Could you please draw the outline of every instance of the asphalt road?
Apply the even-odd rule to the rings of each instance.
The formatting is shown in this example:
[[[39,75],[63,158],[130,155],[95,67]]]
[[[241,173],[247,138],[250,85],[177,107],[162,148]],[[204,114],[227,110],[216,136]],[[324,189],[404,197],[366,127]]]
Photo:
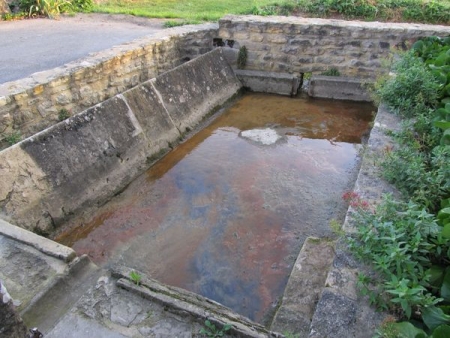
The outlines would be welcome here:
[[[87,56],[91,53],[101,51],[126,42],[152,34],[163,29],[163,19],[149,19],[120,15],[92,14],[78,14],[73,17],[61,17],[58,21],[44,18],[15,21],[0,21],[0,84],[27,77],[34,73],[54,68]]]

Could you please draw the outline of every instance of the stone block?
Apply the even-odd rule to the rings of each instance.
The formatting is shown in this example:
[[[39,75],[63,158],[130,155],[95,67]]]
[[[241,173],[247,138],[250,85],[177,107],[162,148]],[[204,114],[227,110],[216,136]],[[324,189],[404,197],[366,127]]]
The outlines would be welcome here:
[[[311,97],[328,98],[341,100],[364,101],[369,102],[372,100],[362,85],[362,80],[354,78],[345,77],[337,76],[339,77],[327,76],[312,76],[308,93]]]
[[[270,93],[284,95],[296,95],[299,83],[299,79],[295,76],[291,74],[283,73],[267,72],[244,70],[235,70],[236,74],[240,81],[242,82],[243,86],[255,92]]]
[[[176,141],[180,137],[180,133],[171,120],[169,115],[156,91],[153,86],[151,81],[147,82],[124,93],[123,96],[130,109],[134,112],[139,124],[142,128],[144,134],[150,143],[155,149],[150,152],[156,153],[162,149],[168,148],[169,143]]]

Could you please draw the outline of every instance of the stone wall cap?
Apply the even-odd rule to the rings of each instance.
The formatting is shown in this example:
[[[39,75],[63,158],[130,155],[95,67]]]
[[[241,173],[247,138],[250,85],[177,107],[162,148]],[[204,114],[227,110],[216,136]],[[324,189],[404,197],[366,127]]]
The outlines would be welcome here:
[[[246,76],[259,77],[266,78],[287,79],[292,79],[296,77],[294,74],[287,73],[269,72],[265,71],[245,70],[239,69],[235,69],[234,71],[237,76]]]
[[[76,258],[76,254],[74,250],[51,240],[24,229],[20,228],[5,221],[0,218],[0,234],[18,241],[31,246],[40,251],[50,256],[60,259],[65,262],[68,263],[72,261]]]
[[[375,81],[372,79],[355,77],[343,76],[336,76],[318,75],[314,75],[311,77],[311,81],[319,81],[336,82],[340,83],[344,82],[345,83],[360,83],[358,84],[367,83],[372,83]]]
[[[415,23],[388,23],[375,21],[371,22],[352,20],[352,21],[333,19],[309,18],[289,16],[291,17],[279,16],[270,16],[264,17],[252,15],[227,15],[218,21],[220,26],[227,21],[238,22],[246,22],[284,24],[297,24],[320,25],[329,25],[341,27],[355,27],[375,29],[379,31],[396,29],[405,30],[405,29],[422,31],[431,30],[439,32],[448,32],[450,35],[450,26],[421,24]]]

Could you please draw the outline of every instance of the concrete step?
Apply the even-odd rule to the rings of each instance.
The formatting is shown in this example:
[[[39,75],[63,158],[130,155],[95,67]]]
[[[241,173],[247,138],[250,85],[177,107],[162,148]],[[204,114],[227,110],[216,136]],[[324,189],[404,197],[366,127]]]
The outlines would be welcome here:
[[[38,327],[41,332],[49,332],[59,321],[76,303],[85,292],[88,287],[94,285],[100,274],[100,270],[95,264],[91,262],[87,256],[82,256],[74,260],[66,274],[60,275],[42,295],[21,312],[24,323],[29,327]]]
[[[322,292],[326,279],[334,258],[334,249],[335,243],[327,238],[322,238],[308,237],[304,243],[292,271],[285,290],[281,304],[276,313],[270,328],[273,331],[296,334],[302,337],[307,337],[309,333],[311,323],[316,307],[317,302]]]

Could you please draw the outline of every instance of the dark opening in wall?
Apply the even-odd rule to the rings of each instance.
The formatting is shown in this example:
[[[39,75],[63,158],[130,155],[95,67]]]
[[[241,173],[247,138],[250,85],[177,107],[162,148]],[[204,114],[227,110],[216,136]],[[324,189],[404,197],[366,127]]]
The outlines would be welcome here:
[[[224,40],[221,38],[213,38],[213,46],[216,47],[223,47],[227,46],[231,48],[232,48],[235,42],[234,40]]]

